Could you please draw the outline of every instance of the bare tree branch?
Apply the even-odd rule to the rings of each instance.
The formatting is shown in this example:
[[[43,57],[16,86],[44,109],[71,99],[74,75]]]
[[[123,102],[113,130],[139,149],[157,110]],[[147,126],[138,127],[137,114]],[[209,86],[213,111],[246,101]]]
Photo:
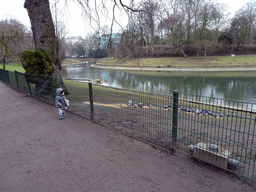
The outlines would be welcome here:
[[[120,4],[125,10],[129,10],[133,12],[140,12],[144,10],[140,8],[140,6],[136,9],[135,9],[123,4],[122,0],[119,0]],[[114,0],[115,4],[117,4],[116,1],[117,0]]]

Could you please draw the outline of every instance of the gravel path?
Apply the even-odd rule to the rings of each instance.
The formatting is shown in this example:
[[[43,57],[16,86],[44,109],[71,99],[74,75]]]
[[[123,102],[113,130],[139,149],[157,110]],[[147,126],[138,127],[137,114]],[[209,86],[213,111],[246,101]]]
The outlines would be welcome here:
[[[150,192],[154,191],[203,192],[223,191],[228,192],[256,191],[256,187],[255,183],[209,165],[195,161],[179,153],[171,154],[165,153],[146,144],[123,135],[114,131],[107,127],[101,126],[88,120],[68,112],[63,120],[59,120],[57,108],[54,106],[43,102],[26,94],[19,92],[0,82],[0,192],[7,192],[11,191],[18,192],[74,192],[105,191],[110,192],[121,191]]]

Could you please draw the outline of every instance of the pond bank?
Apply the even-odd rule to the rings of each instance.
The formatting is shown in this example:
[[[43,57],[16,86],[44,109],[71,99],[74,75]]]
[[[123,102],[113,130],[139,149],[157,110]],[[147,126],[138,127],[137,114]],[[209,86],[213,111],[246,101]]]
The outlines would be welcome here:
[[[225,72],[225,71],[229,72],[242,71],[256,71],[256,67],[247,67],[249,68],[241,67],[207,67],[209,68],[201,67],[192,67],[174,68],[163,68],[145,67],[110,67],[102,66],[95,64],[91,64],[90,67],[98,68],[103,69],[123,70],[126,70],[131,71],[129,70],[136,71],[175,71],[182,71],[186,72],[197,71],[208,72],[206,71],[212,72],[217,71],[221,71]]]

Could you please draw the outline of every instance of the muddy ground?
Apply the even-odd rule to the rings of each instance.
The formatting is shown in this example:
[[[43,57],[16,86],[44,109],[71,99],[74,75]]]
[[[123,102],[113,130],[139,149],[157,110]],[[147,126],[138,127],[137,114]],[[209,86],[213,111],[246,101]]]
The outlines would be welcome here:
[[[29,191],[60,191],[64,192],[77,191],[147,191],[228,191],[256,191],[256,184],[252,181],[207,164],[201,163],[178,152],[174,153],[166,153],[142,142],[121,134],[111,129],[111,126],[102,126],[80,116],[67,112],[63,120],[58,120],[58,111],[56,107],[11,88],[0,81],[0,191],[22,191],[20,192]]]

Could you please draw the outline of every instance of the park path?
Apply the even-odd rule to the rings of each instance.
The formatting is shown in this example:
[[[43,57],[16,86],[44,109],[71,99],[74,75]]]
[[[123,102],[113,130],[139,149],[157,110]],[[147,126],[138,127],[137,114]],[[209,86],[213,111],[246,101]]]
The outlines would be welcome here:
[[[113,131],[111,128],[105,127],[76,115],[68,112],[63,120],[58,120],[58,112],[56,107],[11,88],[0,81],[0,192],[87,192],[92,191],[99,192],[103,191],[110,192],[120,191],[135,192],[146,192],[150,191],[169,192],[188,192],[208,192],[218,191],[233,192],[249,192],[256,191],[255,183],[209,165],[203,164],[189,158],[177,152],[174,154],[168,154],[153,148],[146,144]]]

